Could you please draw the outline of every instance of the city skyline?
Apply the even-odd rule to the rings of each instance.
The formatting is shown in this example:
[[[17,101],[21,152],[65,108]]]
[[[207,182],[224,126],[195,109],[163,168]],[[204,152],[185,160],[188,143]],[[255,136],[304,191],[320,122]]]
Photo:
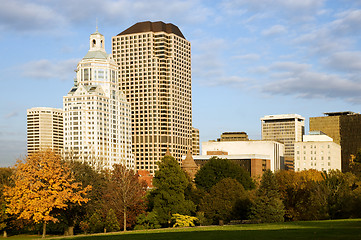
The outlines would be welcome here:
[[[357,76],[361,68],[361,50],[358,26],[361,22],[361,1],[345,1],[341,4],[330,1],[313,0],[309,1],[290,1],[277,0],[273,6],[268,6],[265,1],[250,2],[244,1],[174,1],[170,3],[163,1],[154,1],[154,10],[150,11],[146,1],[105,1],[101,3],[94,2],[90,3],[78,1],[74,5],[65,0],[60,3],[45,3],[41,1],[28,2],[19,0],[11,1],[4,0],[0,13],[0,27],[3,31],[0,37],[3,52],[0,67],[1,81],[4,89],[0,111],[0,139],[1,145],[0,166],[12,166],[18,158],[26,154],[26,109],[37,107],[62,108],[62,97],[72,84],[77,62],[87,53],[87,38],[95,29],[95,18],[98,17],[99,29],[105,37],[105,50],[111,52],[111,38],[136,23],[143,21],[161,21],[178,26],[192,47],[192,82],[193,126],[199,129],[201,142],[217,138],[222,132],[243,131],[247,133],[250,139],[261,139],[261,128],[259,119],[265,115],[286,114],[299,114],[306,118],[306,134],[308,130],[309,117],[323,116],[323,112],[346,111],[360,112],[360,99],[358,95],[361,85]]]

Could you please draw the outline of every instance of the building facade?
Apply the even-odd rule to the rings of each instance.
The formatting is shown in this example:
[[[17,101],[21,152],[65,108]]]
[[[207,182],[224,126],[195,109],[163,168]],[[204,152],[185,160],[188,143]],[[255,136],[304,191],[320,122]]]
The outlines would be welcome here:
[[[208,156],[212,155],[216,156],[220,156],[227,155],[223,158],[228,158],[232,156],[241,155],[262,156],[262,159],[270,159],[269,168],[272,172],[273,171],[284,169],[284,156],[285,148],[284,144],[274,141],[257,141],[251,140],[249,141],[235,141],[213,142],[215,141],[202,142],[202,156]],[[194,160],[196,161],[197,157],[193,156]],[[259,158],[258,156],[254,159]]]
[[[61,109],[42,107],[27,109],[27,154],[29,155],[35,152],[42,150],[51,149],[58,154],[62,154],[63,144],[63,110]]]
[[[200,142],[199,129],[197,129],[193,127],[192,130],[192,155],[199,155],[200,153]]]
[[[119,69],[120,88],[126,95],[127,99],[131,106],[132,116],[132,134],[133,148],[136,164],[138,170],[145,169],[153,174],[157,167],[157,163],[164,155],[168,147],[173,156],[180,162],[182,155],[186,155],[187,151],[192,145],[192,112],[191,89],[191,49],[190,42],[186,40],[178,27],[172,24],[160,22],[139,22],[112,38],[112,53]]]
[[[67,95],[63,97],[64,121],[64,154],[66,158],[85,162],[93,166],[103,168],[111,168],[115,164],[121,164],[125,166],[129,169],[134,169],[134,159],[131,146],[131,114],[130,107],[126,100],[125,95],[118,89],[118,74],[117,66],[111,55],[107,54],[104,47],[104,36],[97,31],[90,35],[90,49],[83,59],[78,63],[76,73],[76,78],[73,86]]]
[[[217,141],[249,141],[248,136],[246,132],[225,132],[221,134],[221,138],[218,138]]]
[[[314,131],[307,135],[303,135],[303,142],[295,142],[295,171],[300,171],[304,170],[313,169],[320,171],[324,171],[328,172],[331,170],[341,170],[341,146],[333,141],[333,139],[323,133],[319,131]]]
[[[333,139],[333,141],[341,146],[341,159],[342,171],[346,172],[350,170],[350,163],[353,154],[354,156],[361,148],[361,114],[356,113],[348,111],[344,112],[337,112],[323,113],[326,115],[322,117],[311,117],[309,125],[311,131],[321,131],[323,132]]]
[[[285,145],[285,150],[284,157],[287,158],[287,162],[286,169],[293,169],[294,153],[294,143],[298,141],[302,141],[302,137],[304,134],[304,124],[305,118],[297,114],[284,114],[280,115],[271,115],[265,116],[261,118],[262,132],[262,140],[268,140],[279,141]]]

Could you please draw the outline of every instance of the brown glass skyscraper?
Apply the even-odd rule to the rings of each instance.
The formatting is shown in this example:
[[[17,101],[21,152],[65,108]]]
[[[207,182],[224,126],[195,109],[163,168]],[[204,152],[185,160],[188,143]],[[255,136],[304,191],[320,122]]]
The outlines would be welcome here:
[[[361,149],[361,114],[357,114],[352,112],[347,111],[345,112],[335,112],[325,113],[325,117],[310,117],[310,131],[321,131],[330,137],[333,138],[334,142],[341,145],[341,162],[342,171],[349,171],[349,167],[351,155],[355,155],[357,151]]]
[[[156,163],[163,157],[168,147],[173,156],[180,162],[182,155],[186,155],[187,151],[192,146],[192,115],[191,92],[191,49],[190,42],[186,40],[178,27],[172,24],[160,22],[141,22],[134,25],[112,38],[112,50],[113,56],[119,67],[119,74],[120,88],[126,95],[128,101],[131,105],[132,115],[132,130],[133,150],[137,169],[144,169],[153,173],[157,168]]]

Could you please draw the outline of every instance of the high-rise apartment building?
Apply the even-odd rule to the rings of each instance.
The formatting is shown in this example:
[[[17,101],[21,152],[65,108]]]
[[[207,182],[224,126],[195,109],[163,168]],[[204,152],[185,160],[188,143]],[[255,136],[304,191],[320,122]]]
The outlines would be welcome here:
[[[192,130],[192,149],[191,154],[194,155],[199,155],[200,153],[200,142],[199,129],[197,129],[193,127]]]
[[[283,114],[279,115],[271,115],[265,116],[261,118],[262,130],[262,140],[272,140],[282,142],[285,146],[285,155],[284,153],[285,161],[285,165],[286,169],[293,169],[294,163],[294,143],[297,142],[302,141],[302,137],[304,134],[304,124],[305,118],[297,114]]]
[[[115,164],[121,164],[125,166],[129,169],[134,169],[134,160],[131,148],[131,132],[130,107],[126,100],[125,95],[119,90],[118,83],[118,73],[117,66],[111,55],[107,54],[104,47],[104,36],[97,31],[90,35],[90,49],[83,59],[78,63],[74,85],[69,92],[63,99],[64,117],[64,153],[66,157],[87,163],[93,166],[104,168],[111,168]]]
[[[139,22],[112,38],[112,54],[118,65],[119,71],[120,88],[126,95],[127,99],[131,106],[132,116],[132,130],[133,150],[135,157],[137,170],[145,169],[153,174],[157,167],[157,163],[164,155],[168,147],[173,156],[180,162],[182,155],[186,155],[192,144],[192,113],[191,90],[191,49],[190,42],[186,40],[179,28],[173,24],[160,22]]]
[[[326,115],[322,117],[311,117],[309,125],[311,131],[321,131],[323,132],[333,139],[333,141],[341,146],[341,165],[342,171],[349,171],[351,156],[356,154],[361,148],[361,114],[356,113],[348,111],[343,112],[335,112],[323,113]]]
[[[28,155],[41,150],[51,149],[58,154],[62,154],[63,144],[63,110],[54,108],[42,107],[27,109],[27,151]]]

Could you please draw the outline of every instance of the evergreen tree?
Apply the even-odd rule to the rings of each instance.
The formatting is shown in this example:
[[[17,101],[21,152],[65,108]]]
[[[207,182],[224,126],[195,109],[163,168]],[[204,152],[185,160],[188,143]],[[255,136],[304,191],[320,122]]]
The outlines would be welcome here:
[[[260,186],[256,194],[256,198],[251,209],[251,219],[256,221],[267,222],[280,222],[284,221],[284,216],[285,212],[283,203],[279,196],[278,184],[276,179],[273,173],[269,169],[263,173],[263,174]]]
[[[120,229],[119,223],[115,213],[113,209],[110,209],[108,212],[105,223],[105,227],[106,231],[111,232],[115,231],[119,231]]]
[[[212,157],[197,173],[195,177],[195,182],[197,187],[208,191],[216,184],[221,180],[225,178],[231,178],[236,179],[240,183],[241,183],[246,190],[253,189],[255,185],[248,172],[244,168],[228,159],[221,159],[216,157]]]
[[[177,161],[173,157],[169,156],[165,156],[162,160],[158,165],[159,169],[155,174],[153,182],[155,189],[149,196],[151,198],[150,201],[153,206],[153,210],[156,214],[161,225],[164,226],[170,226],[172,217],[172,214],[190,215],[195,212],[195,206],[193,202],[185,199],[184,193],[189,183],[188,179],[184,171],[182,171]]]

